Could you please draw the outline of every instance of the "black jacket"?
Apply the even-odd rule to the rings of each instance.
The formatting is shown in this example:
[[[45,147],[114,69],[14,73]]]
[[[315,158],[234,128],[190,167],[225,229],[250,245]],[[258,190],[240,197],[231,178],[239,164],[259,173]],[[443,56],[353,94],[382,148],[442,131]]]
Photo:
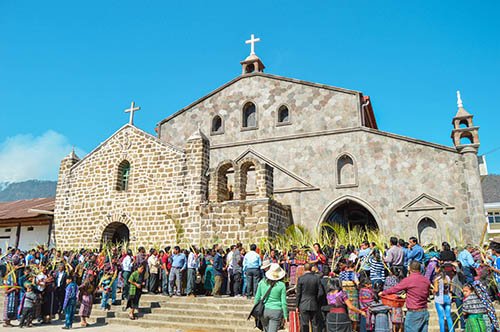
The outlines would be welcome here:
[[[321,282],[321,278],[317,275],[313,273],[306,273],[300,277],[299,277],[296,290],[297,295],[296,300],[296,304],[300,311],[315,311],[319,310],[320,306],[320,299],[325,296],[324,288]]]

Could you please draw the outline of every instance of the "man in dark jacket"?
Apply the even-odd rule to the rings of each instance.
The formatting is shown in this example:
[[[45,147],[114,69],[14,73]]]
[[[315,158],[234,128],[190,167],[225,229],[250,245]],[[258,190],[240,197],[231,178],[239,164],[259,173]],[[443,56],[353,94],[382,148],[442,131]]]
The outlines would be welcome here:
[[[221,295],[223,278],[224,268],[223,257],[221,256],[225,253],[223,249],[219,249],[216,254],[214,258],[213,269],[214,267],[214,275],[215,283],[213,291],[213,295],[216,297],[220,297]]]
[[[321,323],[320,300],[325,294],[323,287],[321,283],[321,278],[317,275],[311,272],[312,266],[311,264],[307,263],[304,267],[305,272],[298,280],[296,292],[297,294],[296,303],[300,316],[300,332],[309,332],[309,324],[311,323],[313,332],[317,332],[321,331]]]

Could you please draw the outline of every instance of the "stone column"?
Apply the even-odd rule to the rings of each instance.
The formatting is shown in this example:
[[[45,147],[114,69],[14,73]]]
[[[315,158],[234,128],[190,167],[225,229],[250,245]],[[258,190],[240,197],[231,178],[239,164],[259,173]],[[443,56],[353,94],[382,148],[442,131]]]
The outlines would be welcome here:
[[[185,199],[187,211],[187,219],[182,222],[186,238],[190,240],[194,244],[198,245],[200,240],[201,224],[201,204],[207,200],[208,190],[208,179],[207,172],[209,168],[209,140],[199,129],[187,140],[186,151],[186,166]]]
[[[57,244],[60,249],[66,249],[68,246],[67,240],[65,240],[64,235],[66,231],[64,227],[64,220],[70,220],[72,216],[68,213],[71,200],[71,168],[80,160],[73,150],[72,152],[61,161],[58,177],[55,202],[54,219],[52,227],[54,231],[52,241]]]
[[[477,157],[477,147],[465,146],[458,151],[462,154],[462,160],[464,179],[466,186],[466,190],[468,209],[468,219],[465,221],[467,230],[464,234],[466,234],[466,240],[471,242],[473,244],[477,244],[479,243],[482,230],[486,221],[485,214],[483,197]]]

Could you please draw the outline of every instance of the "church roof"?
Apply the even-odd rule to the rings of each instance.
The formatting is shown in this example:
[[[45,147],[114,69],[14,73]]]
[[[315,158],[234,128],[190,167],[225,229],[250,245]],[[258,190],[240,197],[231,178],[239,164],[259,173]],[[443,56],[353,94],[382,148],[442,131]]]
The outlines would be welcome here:
[[[492,174],[485,176],[482,180],[482,188],[484,203],[500,203],[500,175]]]
[[[72,169],[77,167],[84,162],[87,158],[95,153],[100,150],[103,146],[120,132],[124,130],[129,128],[133,130],[137,133],[156,143],[164,146],[178,153],[184,153],[183,149],[177,147],[171,144],[162,141],[158,138],[142,130],[131,124],[127,123],[119,129],[104,141],[97,147],[85,156],[72,166]]]
[[[288,82],[305,85],[318,88],[324,89],[351,94],[361,94],[361,92],[353,90],[345,89],[327,85],[296,79],[279,76],[261,72],[253,72],[253,73],[241,75],[228,82],[192,103],[173,114],[159,122],[157,126],[161,126],[164,123],[172,119],[195,106],[200,103],[235,83],[243,79],[256,76],[260,76],[272,79]]]
[[[455,118],[457,118],[470,117],[471,115],[470,113],[466,111],[462,106],[461,108],[459,108],[455,116]]]

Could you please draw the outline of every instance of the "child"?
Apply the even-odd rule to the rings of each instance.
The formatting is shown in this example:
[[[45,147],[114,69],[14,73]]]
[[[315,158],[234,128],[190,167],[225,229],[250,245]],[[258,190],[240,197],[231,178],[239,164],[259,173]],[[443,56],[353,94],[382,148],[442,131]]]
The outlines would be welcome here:
[[[495,309],[486,288],[482,285],[480,281],[474,281],[473,285],[467,285],[463,287],[464,302],[463,303],[463,313],[467,315],[466,327],[465,331],[470,332],[480,332],[489,330],[494,331],[500,331],[500,327],[496,315]]]
[[[26,289],[26,292],[23,297],[23,303],[21,316],[20,321],[20,327],[29,326],[27,327],[32,327],[32,322],[34,314],[34,309],[37,297],[33,290],[33,285],[28,282],[24,285]]]
[[[359,302],[361,310],[366,313],[366,317],[361,317],[360,324],[360,332],[372,331],[373,327],[371,314],[369,310],[369,305],[375,301],[375,294],[372,289],[372,284],[369,278],[365,278],[361,280],[361,288],[359,291]]]
[[[339,278],[341,282],[343,291],[346,293],[349,299],[352,303],[354,307],[359,308],[359,304],[358,285],[359,284],[358,275],[355,271],[355,262],[348,261],[344,271],[340,271]],[[360,320],[359,315],[350,309],[349,313],[349,317],[353,323],[353,330],[356,332],[358,323]]]
[[[109,305],[108,303],[112,289],[111,284],[112,286],[112,275],[110,274],[105,274],[102,278],[100,284],[102,290],[102,294],[101,309],[103,310],[107,310],[109,309]]]
[[[481,300],[476,294],[472,285],[465,285],[462,290],[464,297],[462,309],[463,313],[466,317],[466,326],[465,331],[486,332],[486,325],[483,316],[487,311],[485,306]]]
[[[73,321],[76,308],[77,294],[77,289],[78,291],[77,285],[73,277],[68,274],[66,280],[67,286],[66,286],[64,302],[63,306],[63,310],[65,314],[65,325],[62,329],[68,329],[72,328]]]
[[[393,332],[403,332],[404,317],[403,308],[396,308],[392,307],[391,310],[391,319],[393,328]],[[391,266],[389,275],[386,279],[383,289],[384,291],[393,287],[400,283],[402,276],[402,271],[399,269]]]

